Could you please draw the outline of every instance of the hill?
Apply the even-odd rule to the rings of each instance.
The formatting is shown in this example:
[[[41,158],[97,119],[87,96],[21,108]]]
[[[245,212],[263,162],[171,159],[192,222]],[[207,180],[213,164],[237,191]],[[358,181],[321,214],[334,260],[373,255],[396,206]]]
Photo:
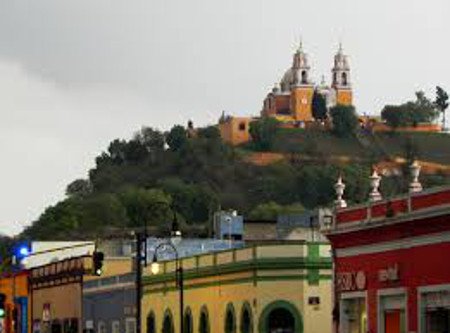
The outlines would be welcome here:
[[[366,201],[369,187],[368,177],[374,163],[392,160],[397,157],[409,159],[414,155],[429,162],[449,164],[449,137],[444,135],[410,134],[381,134],[375,135],[360,133],[355,137],[339,138],[330,133],[316,130],[282,129],[277,132],[269,159],[257,164],[251,157],[256,154],[251,145],[236,148],[226,145],[222,140],[216,127],[208,127],[192,131],[180,126],[175,126],[166,134],[150,128],[143,128],[130,140],[115,139],[96,159],[96,167],[90,170],[88,178],[75,180],[67,186],[67,197],[44,211],[39,218],[23,233],[23,237],[38,239],[58,239],[104,237],[108,232],[112,234],[149,225],[153,233],[167,234],[175,214],[185,234],[204,237],[208,232],[213,213],[219,209],[235,209],[254,218],[270,216],[278,212],[299,210],[332,204],[335,196],[333,187],[338,174],[342,174],[347,185],[345,196],[351,204]],[[407,190],[407,180],[399,174],[382,179],[382,191],[385,196],[391,196]],[[421,178],[426,187],[450,182],[449,176],[441,174],[433,174]]]

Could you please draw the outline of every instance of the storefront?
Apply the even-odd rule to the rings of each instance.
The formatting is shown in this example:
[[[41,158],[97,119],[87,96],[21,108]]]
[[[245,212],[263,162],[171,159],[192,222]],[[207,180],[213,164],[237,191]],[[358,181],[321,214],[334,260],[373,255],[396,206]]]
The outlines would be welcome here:
[[[2,333],[27,333],[28,331],[29,308],[28,295],[28,271],[19,271],[21,272],[3,274],[0,278],[0,293],[5,294],[5,316],[0,319],[0,328]]]
[[[31,303],[32,333],[81,333],[82,303],[82,287],[83,275],[88,271],[92,264],[90,256],[82,257],[72,258],[31,269],[30,274],[30,289],[32,304]]]
[[[333,221],[324,231],[332,244],[335,262],[334,272],[335,276],[335,328],[341,333],[446,333],[450,332],[450,221],[450,187],[411,194],[390,200],[379,200],[367,205],[363,205],[347,208],[337,208]]]

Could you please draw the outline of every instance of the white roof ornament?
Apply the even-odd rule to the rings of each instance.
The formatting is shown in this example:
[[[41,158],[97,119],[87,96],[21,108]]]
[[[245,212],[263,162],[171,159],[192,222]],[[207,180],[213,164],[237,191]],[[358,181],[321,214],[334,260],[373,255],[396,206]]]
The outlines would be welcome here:
[[[335,185],[334,186],[336,192],[337,198],[335,201],[335,207],[338,208],[345,208],[347,207],[347,203],[346,202],[343,198],[343,196],[346,185],[343,183],[341,175],[339,175],[338,179]]]
[[[409,185],[409,191],[410,193],[414,193],[421,192],[423,188],[422,187],[421,183],[419,182],[419,178],[421,167],[421,165],[416,161],[418,160],[414,160],[412,164],[409,166],[412,179],[410,184]]]
[[[382,196],[379,190],[379,189],[381,178],[378,174],[375,168],[374,167],[372,175],[370,177],[371,192],[369,194],[369,201],[374,202],[382,200]]]

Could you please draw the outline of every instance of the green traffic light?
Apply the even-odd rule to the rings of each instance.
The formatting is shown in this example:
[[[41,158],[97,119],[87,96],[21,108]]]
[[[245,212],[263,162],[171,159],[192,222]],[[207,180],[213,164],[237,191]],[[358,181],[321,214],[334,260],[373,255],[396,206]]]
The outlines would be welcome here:
[[[0,308],[0,318],[3,318],[5,315],[5,310],[2,308]]]

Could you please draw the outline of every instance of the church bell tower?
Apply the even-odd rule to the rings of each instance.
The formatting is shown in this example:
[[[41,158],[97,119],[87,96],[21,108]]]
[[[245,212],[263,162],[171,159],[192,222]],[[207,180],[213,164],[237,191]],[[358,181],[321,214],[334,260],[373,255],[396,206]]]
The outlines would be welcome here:
[[[352,91],[350,79],[350,69],[348,60],[348,56],[343,53],[342,45],[340,43],[338,51],[334,58],[334,65],[332,69],[332,87],[336,93],[336,103],[340,105],[352,105]]]
[[[301,42],[300,45],[293,58],[293,64],[291,70],[292,75],[290,87],[291,89],[291,105],[290,109],[295,120],[304,122],[313,120],[312,113],[312,100],[314,91],[314,87],[310,75],[310,67],[307,55],[303,50],[303,46]]]

